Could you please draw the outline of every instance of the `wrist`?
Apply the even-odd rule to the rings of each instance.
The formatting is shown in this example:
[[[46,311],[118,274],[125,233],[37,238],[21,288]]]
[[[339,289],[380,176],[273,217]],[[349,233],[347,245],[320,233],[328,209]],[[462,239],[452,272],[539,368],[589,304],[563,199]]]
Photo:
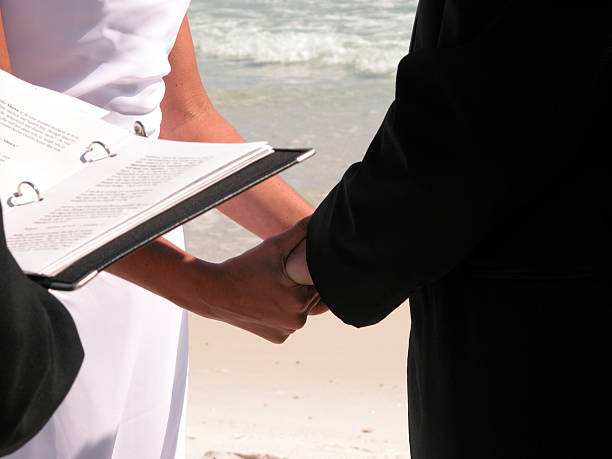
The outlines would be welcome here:
[[[201,260],[194,257],[193,259],[185,263],[177,277],[175,286],[167,292],[166,298],[181,307],[199,315],[210,318],[216,318],[215,306],[217,302],[215,301],[214,294],[219,288],[219,265]]]

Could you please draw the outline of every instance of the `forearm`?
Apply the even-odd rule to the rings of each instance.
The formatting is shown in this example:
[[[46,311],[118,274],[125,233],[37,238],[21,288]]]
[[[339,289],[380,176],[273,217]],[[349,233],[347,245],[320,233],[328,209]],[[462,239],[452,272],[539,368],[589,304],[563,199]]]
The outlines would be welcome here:
[[[216,111],[203,86],[199,74],[191,35],[187,18],[185,17],[172,52],[169,58],[173,72],[165,77],[166,94],[162,102],[163,121],[160,134],[162,138],[171,140],[222,143],[236,143],[245,141],[232,126]],[[304,217],[311,214],[314,209],[298,194],[280,178],[274,177],[223,204],[219,209],[242,226],[261,237],[266,238],[285,230]]]
[[[219,206],[218,209],[245,228],[261,237],[266,238],[283,231],[291,227],[297,221],[313,213],[313,207],[285,182],[279,177],[273,177]],[[243,139],[230,124],[220,116],[208,99],[204,97],[199,102],[199,108],[195,107],[187,113],[170,110],[164,113],[164,124],[162,122],[161,137],[174,140],[231,143],[243,142]]]
[[[163,238],[160,238],[110,266],[107,271],[156,294],[163,297],[176,304],[198,314],[209,317],[210,313],[206,299],[206,293],[210,294],[216,288],[215,277],[215,265],[195,258]]]
[[[311,214],[314,210],[311,205],[307,202],[285,182],[279,177],[274,177],[218,207],[222,212],[244,227],[262,238],[266,238],[290,228],[295,222]]]

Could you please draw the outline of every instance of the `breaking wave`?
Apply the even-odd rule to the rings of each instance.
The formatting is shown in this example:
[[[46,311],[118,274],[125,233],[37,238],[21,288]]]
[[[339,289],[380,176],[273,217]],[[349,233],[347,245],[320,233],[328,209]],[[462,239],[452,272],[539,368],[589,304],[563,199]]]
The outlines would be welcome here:
[[[393,1],[381,2],[373,9],[371,2],[313,1],[306,0],[289,2],[261,0],[247,3],[236,0],[225,3],[224,7],[213,9],[212,2],[205,0],[195,0],[190,11],[192,30],[198,54],[202,56],[241,60],[258,65],[283,64],[309,64],[321,66],[342,67],[353,73],[366,76],[393,75],[399,61],[408,51],[410,34],[414,17],[414,8],[405,6],[406,2]]]

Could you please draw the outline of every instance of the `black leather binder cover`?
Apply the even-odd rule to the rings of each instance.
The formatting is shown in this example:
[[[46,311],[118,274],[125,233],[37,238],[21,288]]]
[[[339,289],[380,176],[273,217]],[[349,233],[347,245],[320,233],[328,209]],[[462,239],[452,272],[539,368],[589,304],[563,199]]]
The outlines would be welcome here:
[[[149,220],[85,256],[53,277],[29,276],[35,281],[45,287],[57,290],[74,290],[83,285],[100,271],[151,241],[211,209],[262,181],[315,154],[313,149],[275,149],[274,153],[257,161]]]

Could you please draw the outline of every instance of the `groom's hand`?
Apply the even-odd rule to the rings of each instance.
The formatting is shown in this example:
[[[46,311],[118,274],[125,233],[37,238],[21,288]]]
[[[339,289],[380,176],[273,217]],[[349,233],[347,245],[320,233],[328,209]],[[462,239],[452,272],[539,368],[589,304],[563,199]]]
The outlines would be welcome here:
[[[291,252],[287,258],[285,263],[285,267],[288,277],[296,283],[303,285],[313,285],[313,281],[308,267],[306,255],[306,239],[304,238]],[[324,313],[328,310],[327,306],[321,302],[320,302],[310,310],[309,314],[312,315]],[[309,219],[305,220],[306,225]]]
[[[306,257],[306,239],[303,239],[292,251],[286,261],[286,269],[288,277],[298,284],[305,285],[314,285],[308,267]]]
[[[313,286],[300,285],[289,277],[285,268],[285,263],[291,251],[305,238],[307,223],[306,218],[287,231],[269,239],[239,256],[228,260],[216,266],[216,282],[210,287],[215,290],[203,292],[206,305],[197,312],[202,315],[229,323],[252,332],[272,342],[282,343],[295,331],[303,327],[310,311],[319,305],[320,299]]]

